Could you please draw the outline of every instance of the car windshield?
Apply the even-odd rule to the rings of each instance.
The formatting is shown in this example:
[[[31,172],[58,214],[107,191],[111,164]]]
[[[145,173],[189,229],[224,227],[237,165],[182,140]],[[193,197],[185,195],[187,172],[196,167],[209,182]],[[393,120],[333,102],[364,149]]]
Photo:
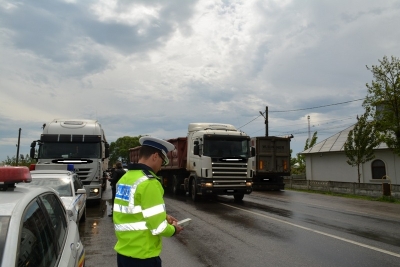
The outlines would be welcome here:
[[[47,186],[52,188],[58,192],[60,196],[72,196],[72,192],[71,183],[68,179],[52,178],[33,178],[30,184],[42,186]]]

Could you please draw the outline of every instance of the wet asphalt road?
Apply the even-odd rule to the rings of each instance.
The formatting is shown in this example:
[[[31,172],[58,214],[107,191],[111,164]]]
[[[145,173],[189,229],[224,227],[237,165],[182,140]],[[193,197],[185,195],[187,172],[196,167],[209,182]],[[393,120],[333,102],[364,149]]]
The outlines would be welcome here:
[[[179,219],[192,218],[192,223],[179,236],[163,239],[164,248],[161,256],[164,267],[171,266],[227,266],[231,267],[240,266],[336,266],[400,266],[400,205],[290,191],[272,192],[255,191],[250,195],[246,195],[242,203],[235,203],[232,197],[226,196],[194,203],[188,197],[182,196],[175,197],[166,193],[165,198],[168,213]],[[116,266],[116,254],[113,248],[116,240],[113,229],[112,220],[108,215],[111,192],[108,188],[100,205],[88,204],[87,221],[80,224],[80,232],[86,251],[86,267]]]

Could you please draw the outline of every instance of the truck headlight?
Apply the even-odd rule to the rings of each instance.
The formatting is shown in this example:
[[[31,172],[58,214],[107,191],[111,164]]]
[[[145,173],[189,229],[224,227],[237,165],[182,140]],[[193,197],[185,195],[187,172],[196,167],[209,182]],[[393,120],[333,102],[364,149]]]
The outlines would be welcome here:
[[[90,189],[90,192],[93,193],[98,193],[99,191],[99,189],[97,188],[94,188]]]

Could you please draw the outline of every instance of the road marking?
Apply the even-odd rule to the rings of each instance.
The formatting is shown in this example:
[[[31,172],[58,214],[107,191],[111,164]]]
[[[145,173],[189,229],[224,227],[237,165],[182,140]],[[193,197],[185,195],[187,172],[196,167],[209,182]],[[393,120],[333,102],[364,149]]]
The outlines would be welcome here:
[[[264,217],[273,220],[293,226],[299,228],[329,237],[343,241],[349,243],[362,247],[366,248],[380,252],[393,256],[400,258],[400,254],[378,248],[354,241],[334,235],[323,232],[306,227],[292,223],[279,219],[265,215],[255,212],[247,210],[237,207],[229,205],[224,203],[220,203],[220,204],[236,209],[256,215]]]

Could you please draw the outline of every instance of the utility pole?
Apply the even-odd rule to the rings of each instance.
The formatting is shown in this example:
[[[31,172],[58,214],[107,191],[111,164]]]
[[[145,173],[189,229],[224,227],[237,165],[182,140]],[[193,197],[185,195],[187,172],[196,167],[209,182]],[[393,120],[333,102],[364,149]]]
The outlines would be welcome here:
[[[20,143],[21,128],[19,128],[18,142],[17,147],[16,162],[16,166],[18,166],[19,153]]]
[[[309,144],[311,142],[311,138],[310,123],[310,117],[309,114],[307,118],[308,120],[308,138],[309,142],[308,140]]]
[[[268,136],[269,135],[268,126],[268,106],[266,106],[265,114],[265,116],[263,112],[259,111],[260,114],[264,117],[265,121],[265,136]]]

